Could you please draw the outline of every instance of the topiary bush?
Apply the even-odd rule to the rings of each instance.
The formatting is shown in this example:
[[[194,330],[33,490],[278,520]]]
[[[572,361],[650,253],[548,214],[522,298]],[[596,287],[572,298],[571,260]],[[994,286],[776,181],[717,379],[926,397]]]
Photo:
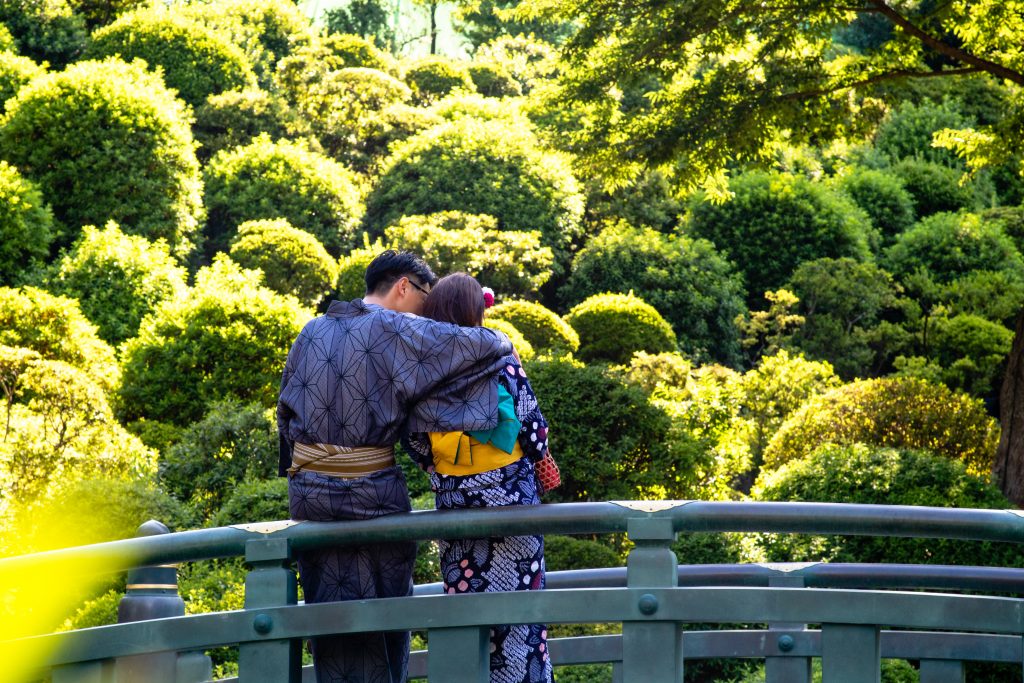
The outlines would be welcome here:
[[[340,258],[338,264],[338,277],[333,298],[344,301],[363,297],[366,291],[365,276],[366,269],[375,257],[386,249],[379,242],[371,246],[368,241],[363,248],[355,249],[348,254]]]
[[[913,199],[898,177],[882,171],[855,166],[852,171],[840,177],[838,184],[839,189],[851,198],[869,217],[874,227],[880,234],[884,243],[889,244],[901,233],[915,222],[915,212]]]
[[[257,269],[263,272],[266,285],[279,293],[292,295],[308,306],[314,306],[330,292],[338,276],[338,264],[312,234],[293,227],[284,219],[249,221],[240,225],[230,248],[230,257],[244,268]]]
[[[272,139],[286,137],[290,131],[297,129],[296,117],[283,100],[256,87],[243,90],[234,90],[211,96],[195,110],[196,120],[192,128],[199,146],[196,154],[204,163],[219,151],[249,144],[258,135],[265,133]]]
[[[633,292],[650,304],[673,326],[681,349],[698,360],[711,360],[735,366],[740,360],[740,341],[735,319],[745,312],[742,280],[731,265],[718,254],[709,241],[681,236],[666,236],[648,228],[633,228],[620,223],[608,226],[592,239],[575,256],[569,278],[558,293],[565,304],[572,305],[601,292]]]
[[[0,154],[36,183],[51,203],[56,218],[65,229],[59,244],[64,247],[75,239],[82,225],[102,225],[113,219],[132,233],[152,239],[164,238],[176,256],[182,257],[190,252],[202,212],[200,176],[185,106],[166,89],[158,75],[146,72],[141,63],[127,64],[118,60],[78,62],[62,72],[40,76],[21,89],[17,97],[7,102],[7,113],[0,128]]]
[[[961,172],[945,166],[917,159],[906,159],[892,166],[890,172],[900,178],[905,188],[914,201],[916,215],[919,219],[941,212],[955,212],[972,206],[974,202],[972,186],[960,184]]]
[[[615,551],[606,545],[597,541],[558,535],[545,535],[544,540],[544,558],[547,571],[563,571],[583,569],[618,567],[623,566],[624,562]]]
[[[523,35],[512,36],[508,35],[499,37],[479,47],[474,55],[476,63],[491,63],[504,67],[520,85],[523,94],[527,94],[535,87],[545,80],[553,77],[557,72],[557,48],[549,43],[531,36]]]
[[[671,327],[652,306],[632,294],[600,294],[588,298],[573,308],[565,318],[580,338],[579,357],[586,362],[597,362],[626,363],[636,351],[655,353],[671,351],[676,349],[676,337]]]
[[[213,404],[202,418],[185,429],[180,440],[162,455],[159,463],[158,478],[161,485],[178,499],[187,502],[206,520],[216,513],[242,483],[248,481],[276,478],[278,462],[278,441],[276,423],[270,411],[258,404],[244,404],[234,399]],[[257,521],[279,517],[257,518],[240,521]]]
[[[35,184],[22,177],[15,168],[4,161],[0,161],[0,285],[14,284],[20,281],[32,270],[42,265],[48,256],[50,243],[55,238],[52,211],[44,204],[42,196]]]
[[[520,359],[525,362],[531,360],[535,357],[535,352],[532,346],[521,333],[510,323],[506,321],[485,315],[484,326],[502,332],[508,337]]]
[[[210,526],[216,527],[265,521],[285,520],[289,518],[288,479],[275,477],[271,479],[243,481],[232,489],[230,496],[221,508],[210,521]]]
[[[276,397],[283,359],[302,326],[313,314],[292,297],[280,295],[260,285],[261,275],[255,271],[244,271],[225,256],[218,256],[212,266],[198,271],[195,286],[186,297],[162,303],[143,320],[138,337],[127,342],[122,351],[123,379],[119,392],[119,414],[124,422],[145,418],[185,426],[202,418],[210,404],[232,397],[266,406],[272,405]]]
[[[220,152],[211,161],[205,172],[206,195],[209,217],[205,228],[208,253],[225,250],[238,225],[250,220],[283,218],[296,227],[312,234],[333,254],[337,255],[354,245],[354,235],[361,209],[356,177],[341,164],[296,144],[284,141],[274,142],[262,134],[248,146]]]
[[[502,296],[533,297],[550,276],[553,259],[552,249],[540,244],[541,236],[538,231],[520,232],[499,230],[497,220],[491,216],[467,214],[453,211],[421,216],[406,216],[385,230],[385,242],[396,248],[410,250],[422,255],[439,275],[460,271],[469,273]]]
[[[370,41],[360,36],[349,34],[332,33],[321,38],[320,42],[321,46],[337,58],[343,67],[359,67],[378,70],[394,75],[397,70],[397,64],[391,55],[378,48]]]
[[[579,235],[583,205],[578,186],[567,161],[559,155],[542,150],[528,130],[499,122],[464,119],[434,127],[396,146],[394,152],[385,162],[378,182],[368,197],[364,225],[373,237],[381,235],[386,227],[405,215],[454,211],[495,216],[501,230],[519,231],[540,230],[545,245],[551,247],[556,257],[556,273],[566,264],[569,247]]]
[[[46,62],[56,69],[61,69],[80,55],[86,43],[87,35],[84,18],[73,11],[72,5],[66,0],[5,0],[0,6],[0,21],[10,32],[17,44],[19,53],[29,57],[39,63]]]
[[[711,201],[704,195],[698,194],[692,205],[687,231],[694,236],[710,240],[743,274],[747,285],[748,303],[763,301],[764,292],[776,289],[784,283],[801,262],[824,257],[838,258],[846,256],[861,260],[869,259],[868,237],[871,226],[866,214],[845,196],[820,183],[815,183],[802,177],[760,172],[748,172],[731,179],[728,186],[733,198],[720,204]]]
[[[963,114],[958,104],[949,100],[938,102],[926,100],[919,104],[909,101],[901,102],[879,126],[875,136],[875,145],[877,149],[887,155],[895,162],[908,158],[917,159],[958,168],[961,164],[950,150],[932,146],[933,133],[946,128],[957,129],[972,128],[977,124],[972,118]]]
[[[944,386],[917,379],[892,377],[852,382],[813,398],[786,420],[769,442],[764,455],[765,470],[775,469],[786,463],[805,458],[823,443],[853,444],[927,450],[950,459],[963,462],[971,473],[985,477],[990,471],[999,437],[999,424],[987,414],[981,401],[951,390]]]
[[[85,227],[81,238],[70,252],[65,254],[50,277],[48,285],[53,291],[78,299],[83,313],[98,327],[99,335],[106,341],[115,346],[137,334],[142,319],[161,303],[185,293],[187,273],[173,260],[165,242],[151,243],[143,237],[124,234],[115,223],[109,223],[105,228]]]
[[[827,444],[817,448],[802,459],[790,462],[779,470],[762,475],[751,494],[758,501],[803,501],[993,509],[1007,509],[1010,503],[988,479],[987,473],[981,476],[969,474],[963,464],[929,452],[855,444],[838,445]],[[909,539],[851,536],[816,536],[781,534],[760,536],[758,543],[770,562],[881,562],[885,563],[1022,566],[1021,554],[1010,544],[969,542],[945,539]]]
[[[21,88],[35,78],[45,73],[45,69],[29,58],[18,55],[10,51],[0,51],[0,103],[5,103],[16,95]],[[4,106],[0,106],[1,112]]]
[[[539,304],[520,300],[510,300],[497,305],[487,311],[487,318],[507,321],[518,330],[538,353],[566,354],[578,350],[580,341],[576,332],[554,312]]]
[[[181,98],[194,107],[203,103],[207,97],[229,90],[240,89],[255,82],[255,77],[244,53],[226,37],[163,7],[153,7],[129,12],[92,34],[87,56],[98,59],[117,56],[127,61],[143,59],[151,69],[160,69],[167,87],[175,89]]]
[[[1014,333],[1002,325],[972,314],[960,314],[949,317],[941,316],[936,318],[929,340],[929,357],[937,361],[942,369],[939,375],[941,381],[952,389],[980,397],[994,396],[1001,380],[1001,372],[1012,346]]]
[[[493,63],[482,62],[471,64],[468,68],[475,90],[484,96],[497,98],[516,97],[522,95],[522,87],[503,66]]]
[[[474,91],[474,83],[469,71],[463,64],[438,55],[433,55],[416,61],[405,70],[404,79],[412,90],[415,100],[420,104],[428,104],[441,98],[456,90]]]

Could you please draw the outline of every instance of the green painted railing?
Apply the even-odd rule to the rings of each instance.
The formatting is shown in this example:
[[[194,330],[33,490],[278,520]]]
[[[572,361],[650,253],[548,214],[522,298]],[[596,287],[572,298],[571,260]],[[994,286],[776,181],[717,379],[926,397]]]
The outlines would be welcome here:
[[[926,592],[933,589],[1024,593],[1024,571],[995,568],[797,565],[680,568],[669,547],[678,533],[727,531],[949,538],[1024,543],[1024,520],[1020,512],[837,504],[668,501],[550,505],[532,507],[412,513],[359,522],[256,524],[152,536],[1,560],[0,573],[71,560],[101,563],[113,570],[242,555],[250,565],[244,610],[128,623],[33,638],[54,653],[45,664],[55,683],[120,681],[118,663],[163,652],[187,652],[227,645],[239,646],[239,679],[245,683],[311,681],[298,662],[301,638],[336,633],[408,629],[428,632],[429,652],[414,655],[410,672],[444,683],[487,681],[487,631],[492,623],[622,623],[622,635],[551,641],[554,663],[613,662],[618,679],[638,683],[679,682],[686,659],[729,657],[765,659],[768,682],[799,683],[810,680],[810,660],[821,657],[824,683],[879,681],[880,657],[921,660],[921,683],[964,681],[964,660],[1011,662],[1024,668],[1024,602],[1018,598]],[[524,534],[587,534],[625,531],[634,543],[626,569],[551,575],[547,591],[449,596],[429,593],[437,587],[420,587],[413,597],[308,605],[296,605],[295,577],[290,565],[295,552],[327,545]],[[682,631],[687,623],[768,625],[745,631]],[[150,668],[145,679],[154,683],[186,682],[188,674],[171,666],[167,671]]]

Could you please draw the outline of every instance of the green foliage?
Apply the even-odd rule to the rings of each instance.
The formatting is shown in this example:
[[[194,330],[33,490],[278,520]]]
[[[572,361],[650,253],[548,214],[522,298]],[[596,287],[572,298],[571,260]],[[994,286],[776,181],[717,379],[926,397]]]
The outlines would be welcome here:
[[[515,97],[522,94],[522,87],[502,65],[484,62],[471,64],[468,68],[475,90],[483,96],[496,98]]]
[[[904,188],[901,181],[897,176],[881,171],[859,167],[855,167],[852,171],[839,178],[838,187],[852,199],[870,218],[873,226],[880,233],[884,243],[890,243],[901,233],[912,225],[915,219],[914,203],[912,197]]]
[[[562,42],[574,30],[571,21],[551,22],[535,19],[523,19],[515,13],[515,9],[521,4],[520,0],[480,0],[458,8],[455,17],[455,26],[459,34],[469,40],[470,44],[475,48],[501,37],[517,36],[521,38],[525,36],[557,44]]]
[[[573,308],[565,318],[580,338],[579,357],[586,362],[603,362],[626,363],[636,351],[656,353],[671,351],[676,348],[676,339],[671,327],[653,307],[632,294],[609,294],[591,296]]]
[[[554,312],[539,304],[520,300],[510,300],[497,305],[487,311],[487,318],[507,321],[518,330],[538,353],[549,353],[559,355],[574,352],[579,348],[579,337],[573,329]]]
[[[624,566],[622,560],[617,553],[606,545],[597,541],[558,535],[547,535],[544,539],[544,558],[547,571],[561,571],[583,569],[615,567]]]
[[[742,562],[742,555],[739,542],[739,536],[735,534],[698,532],[699,533],[681,533],[671,547],[677,558],[678,564],[736,564]]]
[[[206,162],[219,151],[248,144],[263,132],[273,139],[285,137],[288,131],[296,127],[295,115],[280,98],[256,87],[243,90],[234,90],[211,96],[196,109],[196,121],[192,128],[199,146],[197,153],[201,161]]]
[[[73,242],[81,225],[102,225],[113,219],[128,231],[152,239],[164,238],[178,257],[188,253],[202,214],[200,175],[184,105],[165,88],[159,76],[146,72],[141,63],[126,64],[118,60],[78,62],[59,73],[46,74],[30,82],[8,105],[0,133],[0,154],[38,185],[51,204],[56,218],[65,228],[61,245]]]
[[[338,264],[313,235],[293,227],[284,219],[249,221],[240,225],[230,248],[231,258],[244,268],[262,270],[268,288],[283,294],[290,294],[308,306],[315,306],[333,287],[338,275]]]
[[[947,284],[978,270],[1005,272],[1018,280],[1024,280],[1024,260],[1012,241],[1003,231],[1000,223],[984,221],[976,214],[960,214],[944,213],[928,217],[900,236],[884,255],[884,264],[897,278],[904,279],[922,270],[936,283]]]
[[[11,51],[0,51],[0,102],[5,103],[16,95],[21,88],[33,79],[45,73],[45,69],[35,63],[32,59],[18,55]]]
[[[160,69],[167,87],[175,89],[180,97],[194,107],[203,103],[207,97],[229,90],[240,89],[254,82],[255,77],[243,51],[224,37],[205,27],[165,8],[157,7],[130,12],[92,34],[87,56],[98,59],[117,56],[127,61],[142,59],[153,69]]]
[[[104,26],[115,20],[119,16],[143,6],[147,4],[147,0],[70,0],[75,13],[81,15],[86,21],[87,26],[91,32],[99,27]]]
[[[17,44],[9,29],[4,25],[0,23],[0,51],[16,53],[17,51]]]
[[[0,288],[0,345],[30,349],[45,359],[63,361],[90,374],[104,388],[110,389],[116,382],[119,374],[113,349],[98,336],[96,327],[83,315],[77,301],[63,296],[55,296],[37,288],[25,287],[21,289]]]
[[[273,478],[277,475],[278,445],[276,425],[272,415],[260,405],[243,403],[231,399],[211,405],[205,415],[182,432],[179,440],[164,453],[159,464],[159,483],[180,500],[187,501],[206,521],[215,514],[244,482]],[[250,518],[223,523],[236,523],[285,518],[275,516]]]
[[[232,397],[268,406],[274,403],[280,378],[281,364],[296,335],[311,313],[292,297],[280,295],[260,285],[260,274],[254,271],[244,271],[225,256],[218,256],[211,267],[198,271],[195,286],[185,298],[165,302],[143,320],[138,337],[127,342],[122,351],[123,379],[119,396],[119,414],[125,422],[142,417],[183,425],[199,420],[213,402]]]
[[[335,34],[350,34],[373,42],[379,48],[385,48],[394,41],[394,36],[389,24],[388,13],[381,0],[353,0],[344,7],[338,7],[327,10],[324,14],[324,22],[330,38]],[[342,36],[348,39],[348,35]]]
[[[948,101],[936,102],[928,101],[918,104],[908,101],[900,104],[880,125],[876,134],[875,143],[878,150],[886,154],[895,162],[907,158],[918,159],[954,167],[958,166],[955,158],[948,150],[932,147],[932,137],[934,132],[947,128],[959,129],[972,127],[975,122],[963,114],[956,103]]]
[[[559,292],[566,304],[574,304],[590,296],[603,292],[632,292],[652,305],[673,327],[683,351],[699,360],[712,360],[736,365],[739,360],[739,337],[735,320],[744,310],[742,283],[732,268],[707,241],[683,236],[666,236],[648,228],[638,229],[619,224],[607,227],[577,253],[567,282]]]
[[[284,218],[294,226],[312,234],[335,256],[354,244],[354,233],[361,210],[355,175],[340,164],[296,144],[284,141],[274,142],[262,134],[248,146],[220,152],[211,161],[205,172],[206,200],[209,211],[206,232],[208,251],[224,250],[239,224],[252,220]]]
[[[498,37],[479,47],[475,54],[477,63],[492,63],[503,67],[519,83],[523,94],[528,94],[535,88],[554,76],[557,69],[557,50],[551,43],[525,33],[513,36],[506,35]]]
[[[46,205],[36,185],[22,177],[15,168],[4,161],[0,161],[0,285],[16,283],[23,278],[25,273],[41,265],[49,254],[49,246],[54,237],[54,229],[52,213]]]
[[[262,521],[273,521],[289,519],[288,479],[275,477],[270,479],[243,481],[232,487],[230,496],[211,521],[211,526],[226,526],[234,524],[243,524]]]
[[[862,443],[872,446],[917,449],[924,449],[952,460],[963,461],[970,473],[985,477],[990,471],[999,437],[998,423],[988,416],[980,401],[942,386],[911,378],[881,378],[850,383],[813,398],[786,420],[772,438],[765,452],[765,469],[774,469],[788,462],[800,460],[824,443],[849,444]]]
[[[1007,509],[1009,502],[986,477],[969,474],[962,463],[925,451],[901,450],[855,444],[851,445],[826,445],[762,478],[752,494],[759,501],[809,501],[993,509]],[[906,539],[845,536],[763,535],[759,542],[770,561],[881,562],[888,563],[1021,566],[1020,554],[1010,544],[976,543],[944,539]]]
[[[535,356],[535,352],[532,346],[521,333],[512,324],[506,321],[488,316],[485,318],[483,326],[504,333],[509,339],[518,355],[522,361],[531,361]]]
[[[936,320],[929,341],[928,356],[938,362],[942,369],[939,375],[940,380],[951,388],[976,396],[988,396],[997,391],[1006,358],[1011,349],[1014,333],[1002,325],[972,314],[961,314],[950,317],[940,317]]]
[[[321,39],[321,45],[338,58],[343,67],[358,67],[378,70],[391,74],[395,72],[397,67],[394,58],[389,54],[376,47],[373,43],[357,34],[331,33]],[[332,11],[326,13],[331,16]]]
[[[961,173],[948,167],[925,161],[914,159],[905,159],[892,167],[891,173],[900,178],[905,188],[913,199],[917,218],[924,218],[940,212],[955,212],[961,209],[971,207],[974,201],[971,187],[960,185]]]
[[[186,288],[186,273],[172,258],[164,241],[151,243],[143,237],[124,234],[114,222],[101,229],[86,225],[81,237],[72,250],[64,255],[50,279],[49,286],[55,292],[77,299],[85,316],[97,326],[100,337],[115,346],[137,334],[142,319],[160,303],[183,294]]]
[[[110,590],[97,597],[91,599],[84,603],[72,616],[68,618],[62,626],[62,630],[81,629],[116,624],[118,616],[118,608],[120,601],[124,596],[124,590],[119,587]]]
[[[39,63],[46,62],[59,70],[79,56],[86,43],[86,31],[84,19],[75,13],[67,0],[3,0],[0,4],[0,21],[10,32],[17,44],[19,53],[29,57]]]
[[[345,301],[363,297],[366,292],[365,273],[366,269],[375,257],[384,251],[385,247],[379,243],[371,245],[367,239],[364,248],[355,249],[339,259],[338,268],[338,277],[333,298]]]
[[[464,64],[437,55],[433,55],[421,59],[410,65],[405,71],[404,79],[412,90],[415,100],[421,104],[428,104],[444,97],[455,90],[475,90],[474,83],[469,71]]]
[[[465,119],[434,127],[398,145],[383,167],[380,179],[368,198],[364,224],[373,236],[382,234],[385,227],[404,215],[427,214],[444,211],[457,211],[494,216],[500,229],[518,232],[540,230],[545,245],[551,247],[556,257],[556,273],[567,259],[567,249],[579,234],[583,206],[577,183],[566,160],[561,156],[542,150],[528,130],[501,122]]]
[[[798,311],[805,321],[790,337],[788,343],[812,358],[829,361],[843,378],[879,374],[899,351],[910,343],[909,333],[888,321],[906,302],[900,298],[901,289],[887,272],[870,263],[862,263],[849,258],[821,258],[801,264],[793,274],[787,286],[800,300]]]
[[[422,254],[438,275],[461,271],[469,273],[502,296],[517,297],[533,297],[550,276],[553,257],[551,249],[540,245],[541,234],[537,231],[521,232],[499,230],[497,220],[490,216],[466,214],[454,210],[425,216],[406,216],[385,230],[385,242],[399,249],[406,249]]]
[[[666,412],[651,402],[643,390],[600,364],[584,365],[567,358],[529,362],[526,369],[551,429],[551,450],[560,468],[563,484],[547,496],[554,501],[587,501],[616,499],[692,497],[695,493],[700,469],[706,458],[704,447],[682,431],[674,430],[672,421]]]
[[[978,270],[956,279],[944,289],[943,298],[951,314],[967,313],[977,315],[985,319],[1012,327],[1017,314],[1024,305],[1024,283],[1013,272]]]
[[[806,318],[795,311],[800,299],[787,289],[765,292],[765,298],[769,304],[767,310],[750,311],[748,315],[736,319],[736,323],[742,335],[742,344],[752,363],[756,363],[762,356],[774,354],[781,349],[794,331],[804,324]]]
[[[629,361],[629,365],[624,367],[625,375],[630,381],[639,386],[649,393],[653,393],[660,385],[681,389],[685,388],[689,381],[692,368],[691,364],[687,359],[677,352],[666,352],[654,354],[638,351],[633,354]]]
[[[633,226],[649,227],[664,233],[672,233],[679,224],[680,215],[684,212],[685,206],[664,174],[656,171],[649,171],[634,179],[625,185],[610,192],[605,191],[591,180],[591,194],[587,200],[588,218],[594,221],[614,222],[620,219]]]
[[[729,180],[729,189],[735,196],[723,203],[715,203],[702,194],[693,202],[687,229],[694,236],[708,239],[739,268],[747,284],[748,302],[761,301],[764,293],[782,286],[801,262],[824,257],[836,258],[847,257],[865,261],[869,256],[868,246],[869,218],[848,199],[826,186],[803,178],[775,173],[749,172]]]

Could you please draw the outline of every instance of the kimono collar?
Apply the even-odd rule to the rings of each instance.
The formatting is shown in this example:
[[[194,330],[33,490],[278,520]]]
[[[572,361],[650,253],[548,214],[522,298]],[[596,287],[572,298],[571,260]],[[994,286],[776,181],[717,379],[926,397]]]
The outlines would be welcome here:
[[[332,301],[327,310],[326,315],[334,317],[339,317],[355,315],[366,313],[375,310],[384,310],[381,306],[364,302],[360,297],[351,301],[340,301],[336,300]]]

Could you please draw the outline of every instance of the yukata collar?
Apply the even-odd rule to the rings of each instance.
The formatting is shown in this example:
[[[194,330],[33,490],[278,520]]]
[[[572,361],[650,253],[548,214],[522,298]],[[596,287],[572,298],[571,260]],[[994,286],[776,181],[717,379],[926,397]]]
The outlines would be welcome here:
[[[345,301],[333,300],[326,311],[326,315],[334,317],[339,317],[347,315],[360,314],[375,310],[385,310],[382,306],[375,304],[367,303],[360,298],[349,301]]]

